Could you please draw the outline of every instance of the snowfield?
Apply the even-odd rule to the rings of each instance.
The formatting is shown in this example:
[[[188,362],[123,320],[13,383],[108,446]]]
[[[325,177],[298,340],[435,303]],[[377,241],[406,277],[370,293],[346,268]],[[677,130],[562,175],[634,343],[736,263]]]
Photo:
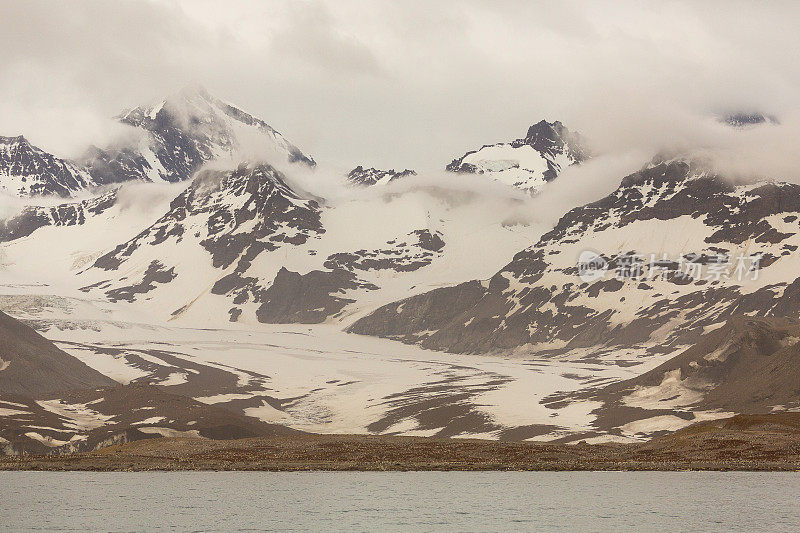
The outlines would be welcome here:
[[[591,432],[592,410],[599,405],[595,402],[573,403],[564,409],[551,409],[539,402],[553,393],[580,389],[588,383],[611,382],[637,375],[662,362],[656,359],[630,367],[612,362],[606,364],[593,362],[445,354],[381,339],[345,334],[335,325],[261,325],[258,330],[238,329],[202,329],[133,324],[79,323],[66,318],[64,322],[48,320],[50,326],[46,333],[58,346],[90,366],[122,382],[152,378],[154,382],[168,387],[185,384],[182,394],[194,388],[193,379],[205,373],[204,366],[233,376],[234,385],[219,384],[219,388],[198,388],[192,397],[205,403],[232,406],[243,400],[252,400],[243,412],[267,422],[283,424],[298,430],[325,433],[386,433],[408,435],[438,435],[499,439],[520,428],[542,426],[548,430],[536,437],[555,438],[578,432]],[[182,374],[181,382],[166,382],[156,376]],[[175,371],[184,364],[186,371]],[[462,415],[450,417],[455,410]]]

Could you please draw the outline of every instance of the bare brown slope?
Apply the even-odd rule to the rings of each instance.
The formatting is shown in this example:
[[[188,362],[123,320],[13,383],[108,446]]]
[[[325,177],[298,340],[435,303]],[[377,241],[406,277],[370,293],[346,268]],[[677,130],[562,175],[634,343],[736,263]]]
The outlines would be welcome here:
[[[702,394],[702,399],[692,407],[744,413],[768,412],[772,407],[790,407],[800,403],[800,322],[791,319],[737,317],[730,320],[722,327],[703,336],[699,342],[679,355],[641,376],[610,386],[607,393],[627,395],[637,388],[658,387],[669,373],[679,374],[682,386]]]
[[[576,392],[558,393],[546,398],[542,403],[554,409],[562,408],[574,401],[593,400],[602,402],[602,406],[594,411],[597,430],[619,433],[619,428],[628,423],[664,415],[673,415],[688,421],[695,420],[695,412],[766,414],[800,407],[800,322],[787,318],[758,318],[733,317],[723,326],[702,336],[698,342],[678,355],[642,375],[604,387]]]
[[[74,357],[57,348],[54,344],[23,323],[5,314],[0,312],[0,376],[0,393],[37,397],[59,391],[117,385],[114,381],[86,365]]]
[[[200,402],[189,397],[172,394],[159,387],[146,384],[132,383],[113,387],[75,390],[37,401],[23,396],[0,395],[0,406],[16,412],[0,419],[0,443],[0,450],[6,454],[32,453],[37,454],[59,454],[91,450],[112,444],[154,438],[164,435],[186,435],[210,439],[237,439],[251,437],[301,434],[301,432]],[[39,436],[30,437],[33,431]]]

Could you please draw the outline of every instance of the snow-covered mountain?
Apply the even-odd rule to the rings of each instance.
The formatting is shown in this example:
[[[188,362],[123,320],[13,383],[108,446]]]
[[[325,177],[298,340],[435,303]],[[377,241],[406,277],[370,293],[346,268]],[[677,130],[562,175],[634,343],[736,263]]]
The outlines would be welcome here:
[[[320,224],[320,208],[315,200],[303,198],[287,184],[283,175],[271,166],[265,164],[252,166],[242,165],[235,171],[203,171],[196,176],[191,185],[171,202],[169,210],[154,223],[130,240],[119,245],[96,260],[91,270],[101,272],[104,279],[89,286],[85,290],[102,289],[111,300],[133,301],[150,297],[149,293],[163,283],[178,291],[178,297],[187,303],[209,290],[213,294],[232,294],[234,301],[253,299],[259,279],[245,275],[252,263],[264,252],[272,252],[284,246],[295,246],[306,242],[310,237],[324,231]]]
[[[70,197],[95,185],[94,179],[85,169],[67,160],[59,158],[33,145],[22,135],[15,137],[0,137],[0,189],[14,196],[24,197],[50,195],[57,195],[63,197]]]
[[[235,163],[245,159],[258,159],[280,163],[297,163],[312,167],[317,163],[301,151],[267,123],[211,95],[201,86],[190,86],[169,97],[154,104],[130,109],[117,117],[120,122],[140,130],[141,135],[137,145],[105,148],[92,147],[82,160],[97,183],[113,183],[133,180],[174,182],[188,180],[204,163],[214,160],[231,160]]]
[[[217,322],[221,320],[270,323],[320,323],[372,308],[374,303],[391,301],[401,295],[446,283],[456,271],[461,276],[486,275],[512,256],[513,251],[541,231],[536,227],[504,222],[524,206],[516,195],[500,201],[494,215],[487,216],[481,206],[486,201],[476,194],[460,191],[459,205],[452,207],[448,193],[438,188],[414,188],[385,195],[379,189],[352,190],[352,196],[331,205],[293,187],[286,176],[267,164],[241,166],[237,171],[205,171],[198,174],[190,186],[171,202],[169,210],[131,239],[102,254],[78,277],[86,294],[145,307],[152,305],[167,318]],[[467,260],[477,242],[496,252],[491,261],[476,262]],[[12,248],[18,258],[26,255],[25,249],[36,244],[26,242]],[[353,225],[369,220],[356,232]]]
[[[381,170],[370,167],[366,169],[359,165],[348,173],[346,177],[347,181],[353,185],[362,186],[383,185],[403,177],[416,175],[415,171],[407,169],[401,171],[389,170]]]
[[[692,161],[678,158],[666,161],[655,160],[642,170],[626,177],[616,191],[602,200],[571,210],[533,246],[517,254],[511,262],[487,281],[469,281],[387,305],[352,325],[352,332],[389,337],[430,348],[461,352],[484,352],[519,348],[528,353],[553,354],[581,353],[593,356],[639,350],[642,355],[668,353],[697,341],[701,334],[736,315],[783,316],[796,314],[800,285],[794,254],[800,245],[800,186],[769,181],[737,186]]]
[[[445,169],[452,172],[475,173],[485,175],[503,183],[534,193],[538,192],[548,182],[556,178],[563,169],[570,165],[581,163],[590,156],[581,135],[570,131],[560,122],[556,121],[551,123],[543,120],[529,128],[525,137],[511,142],[486,145],[477,150],[471,151],[451,162]]]

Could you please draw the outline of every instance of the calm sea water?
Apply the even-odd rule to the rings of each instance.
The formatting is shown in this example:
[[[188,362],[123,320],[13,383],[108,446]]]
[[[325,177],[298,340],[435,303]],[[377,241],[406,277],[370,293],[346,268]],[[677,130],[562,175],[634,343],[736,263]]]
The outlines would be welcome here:
[[[160,529],[202,531],[216,530],[339,531],[672,531],[676,530],[707,531],[797,531],[800,527],[800,473],[618,473],[614,472],[554,473],[76,473],[0,472],[0,530],[85,530],[134,531]]]

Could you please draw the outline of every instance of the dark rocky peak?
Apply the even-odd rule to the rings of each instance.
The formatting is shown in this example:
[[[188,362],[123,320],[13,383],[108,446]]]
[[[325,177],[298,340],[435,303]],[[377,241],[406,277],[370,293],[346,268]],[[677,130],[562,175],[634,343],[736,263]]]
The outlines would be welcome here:
[[[405,169],[401,171],[389,170],[382,170],[370,167],[366,169],[359,165],[348,173],[347,177],[347,181],[355,185],[368,186],[379,184],[385,184],[407,176],[412,176],[418,174],[413,170]]]
[[[764,124],[768,123],[773,124],[779,124],[778,119],[772,115],[766,115],[759,112],[751,112],[749,113],[741,112],[728,114],[720,118],[720,121],[736,128],[745,128]]]
[[[13,145],[18,144],[20,145],[31,146],[27,140],[22,134],[17,136],[0,136],[0,144],[7,145]]]
[[[6,154],[15,154],[19,155],[24,154],[31,154],[37,157],[48,156],[56,158],[42,149],[30,143],[30,141],[22,135],[16,136],[0,136],[0,147]]]
[[[82,168],[68,160],[60,158],[32,144],[23,135],[9,137],[0,137],[0,188],[20,197],[44,195],[54,195],[69,197],[76,193],[90,188],[95,185],[88,173]]]
[[[513,144],[520,146],[525,143],[541,153],[554,154],[566,151],[574,163],[579,163],[589,158],[590,155],[585,141],[579,133],[570,131],[559,121],[549,122],[545,120],[541,121],[529,127],[525,138],[516,140]]]
[[[207,161],[237,157],[253,157],[255,154],[241,154],[242,149],[262,152],[266,156],[314,167],[316,163],[264,121],[210,94],[201,86],[191,85],[151,105],[136,107],[117,117],[121,122],[146,131],[148,136],[146,144],[129,153],[119,149],[90,156],[92,169],[102,176],[103,182],[123,181],[132,175],[148,181],[166,180],[171,182],[189,179]]]
[[[485,145],[476,150],[469,151],[446,166],[447,171],[460,173],[483,174],[501,182],[535,194],[541,190],[547,182],[554,180],[567,166],[579,164],[591,156],[582,137],[578,134],[570,131],[560,122],[549,122],[542,120],[529,128],[525,137],[510,142]]]
[[[563,139],[569,132],[560,121],[550,122],[543,120],[529,127],[525,140],[529,142],[532,147],[539,143],[549,143],[556,142]]]

